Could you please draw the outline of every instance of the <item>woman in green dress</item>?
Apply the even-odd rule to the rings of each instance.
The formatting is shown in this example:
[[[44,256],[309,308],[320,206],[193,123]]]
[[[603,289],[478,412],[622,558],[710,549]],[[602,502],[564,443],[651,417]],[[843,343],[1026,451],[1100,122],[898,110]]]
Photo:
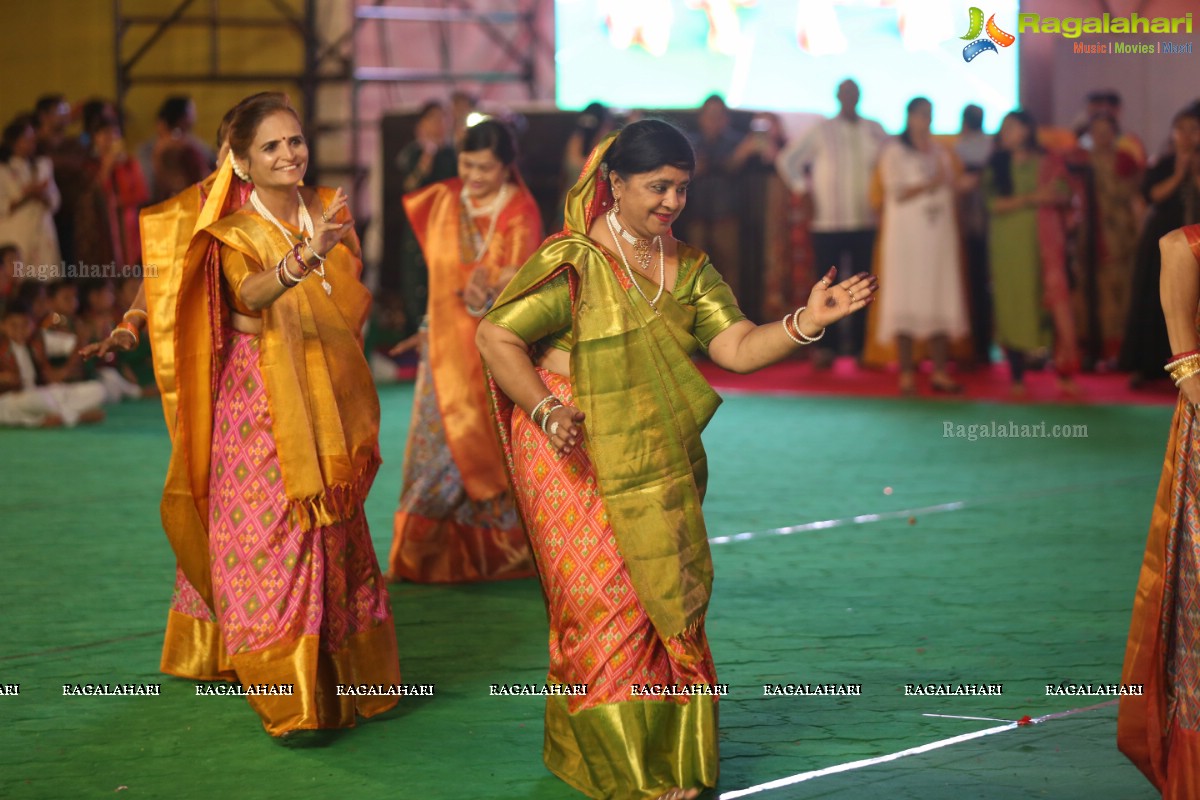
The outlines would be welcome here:
[[[1013,398],[1026,397],[1024,378],[1029,354],[1054,346],[1054,360],[1061,392],[1073,395],[1077,390],[1071,377],[1078,368],[1078,356],[1066,269],[1066,245],[1064,211],[1071,197],[1063,162],[1037,145],[1037,123],[1029,113],[1020,109],[1006,115],[997,138],[997,147],[985,171],[984,188],[990,213],[988,238],[995,307],[995,340],[1004,347],[1010,366]]]

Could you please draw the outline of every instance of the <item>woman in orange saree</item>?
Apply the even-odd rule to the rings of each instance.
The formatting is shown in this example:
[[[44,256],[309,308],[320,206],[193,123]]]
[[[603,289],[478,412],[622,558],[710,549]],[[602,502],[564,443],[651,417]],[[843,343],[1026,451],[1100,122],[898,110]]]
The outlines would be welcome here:
[[[404,462],[404,477],[389,560],[389,577],[419,582],[466,582],[528,577],[534,573],[528,542],[514,506],[498,442],[492,430],[485,379],[474,339],[479,321],[502,288],[543,239],[538,207],[515,169],[516,145],[510,129],[496,120],[486,120],[468,128],[459,155],[459,177],[438,182],[404,197],[405,208],[429,271],[428,311],[419,337],[421,349],[412,418]]]
[[[759,326],[747,321],[707,255],[672,238],[671,227],[682,209],[696,158],[685,135],[665,122],[645,119],[598,144],[567,200],[564,231],[546,241],[509,284],[479,329],[477,340],[489,372],[497,422],[521,512],[531,541],[548,608],[550,664],[545,722],[544,762],[553,773],[592,798],[688,798],[717,783],[717,678],[704,628],[713,568],[700,506],[707,482],[707,465],[700,434],[721,401],[690,359],[701,348],[719,365],[738,372],[752,371],[782,359],[873,298],[875,281],[864,274],[832,286],[832,272],[812,290],[808,305],[777,323]]]
[[[1168,369],[1181,391],[1176,407],[1137,588],[1121,683],[1143,685],[1145,694],[1121,696],[1118,717],[1118,747],[1169,800],[1192,800],[1200,796],[1200,535],[1200,420],[1197,416],[1200,387],[1200,224],[1175,230],[1162,239],[1161,299],[1173,353]]]
[[[361,332],[371,301],[361,282],[358,246],[341,191],[299,188],[309,156],[296,114],[281,95],[266,95],[245,104],[236,112],[230,132],[231,155],[218,172],[201,218],[208,219],[227,201],[235,167],[243,181],[255,184],[248,204],[213,222],[191,239],[180,278],[175,320],[176,414],[172,456],[163,497],[163,522],[180,567],[197,600],[214,611],[222,645],[239,682],[270,690],[248,697],[268,733],[277,737],[302,730],[353,726],[357,715],[372,716],[396,705],[395,692],[362,695],[342,686],[397,686],[400,678],[394,628],[385,586],[372,547],[362,505],[378,467],[379,404],[362,348]]]

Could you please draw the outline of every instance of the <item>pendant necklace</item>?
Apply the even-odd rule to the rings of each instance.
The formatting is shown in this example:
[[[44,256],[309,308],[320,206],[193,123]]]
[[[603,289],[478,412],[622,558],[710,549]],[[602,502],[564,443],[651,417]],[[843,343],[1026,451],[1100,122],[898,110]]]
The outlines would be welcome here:
[[[665,282],[665,251],[661,236],[655,236],[654,241],[658,244],[660,270],[658,290],[652,301],[642,290],[626,257],[620,242],[622,238],[628,241],[636,241],[632,235],[625,231],[616,221],[615,213],[611,210],[605,215],[607,224],[617,246],[623,264],[631,282],[637,290],[658,315],[657,303],[663,294]],[[649,249],[652,243],[646,240],[647,257],[649,257]]]
[[[275,225],[284,236],[285,240],[290,243],[295,236],[267,209],[258,196],[256,190],[252,190],[249,198],[252,206],[263,218]],[[297,196],[299,203],[298,213],[301,232],[300,240],[303,241],[303,236],[307,235],[310,241],[309,247],[312,251],[311,240],[314,233],[313,221],[298,189]],[[313,270],[321,279],[321,285],[327,295],[331,295],[332,286],[327,280],[323,260]]]

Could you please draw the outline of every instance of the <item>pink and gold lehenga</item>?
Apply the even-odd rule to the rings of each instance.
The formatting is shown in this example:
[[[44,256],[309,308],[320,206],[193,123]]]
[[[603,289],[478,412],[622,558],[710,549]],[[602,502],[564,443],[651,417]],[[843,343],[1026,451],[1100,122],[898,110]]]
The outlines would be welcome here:
[[[385,586],[375,558],[362,505],[378,467],[378,401],[362,349],[361,332],[371,299],[359,280],[361,264],[352,234],[328,253],[325,268],[332,291],[327,295],[318,279],[303,281],[261,312],[262,334],[237,333],[229,324],[230,311],[255,316],[237,301],[239,285],[251,274],[273,266],[288,246],[280,232],[256,214],[238,210],[211,222],[217,215],[208,205],[200,218],[209,224],[193,238],[184,259],[175,312],[174,356],[177,403],[172,455],[163,502],[163,522],[181,570],[164,652],[164,671],[199,679],[232,678],[246,685],[290,685],[293,693],[252,696],[250,701],[269,733],[353,726],[356,715],[373,716],[396,705],[396,696],[340,693],[337,685],[398,685],[400,678],[394,628]],[[228,160],[218,173],[209,203],[224,203],[232,178]],[[328,206],[334,192],[319,188],[320,201]]]

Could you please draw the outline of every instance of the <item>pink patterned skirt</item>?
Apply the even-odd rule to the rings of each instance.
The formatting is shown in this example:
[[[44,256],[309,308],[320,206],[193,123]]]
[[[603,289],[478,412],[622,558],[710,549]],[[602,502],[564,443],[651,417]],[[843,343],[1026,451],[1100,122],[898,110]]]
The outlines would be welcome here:
[[[400,677],[394,627],[386,586],[381,576],[362,507],[350,518],[328,526],[305,531],[290,517],[272,429],[268,399],[259,364],[259,338],[231,331],[214,408],[210,493],[209,539],[216,622],[220,632],[220,646],[242,684],[291,684],[294,695],[249,698],[272,736],[295,730],[353,726],[356,715],[372,716],[396,705],[396,696],[342,696],[337,685],[400,684]],[[210,613],[184,580],[176,595],[173,611],[198,619]]]

